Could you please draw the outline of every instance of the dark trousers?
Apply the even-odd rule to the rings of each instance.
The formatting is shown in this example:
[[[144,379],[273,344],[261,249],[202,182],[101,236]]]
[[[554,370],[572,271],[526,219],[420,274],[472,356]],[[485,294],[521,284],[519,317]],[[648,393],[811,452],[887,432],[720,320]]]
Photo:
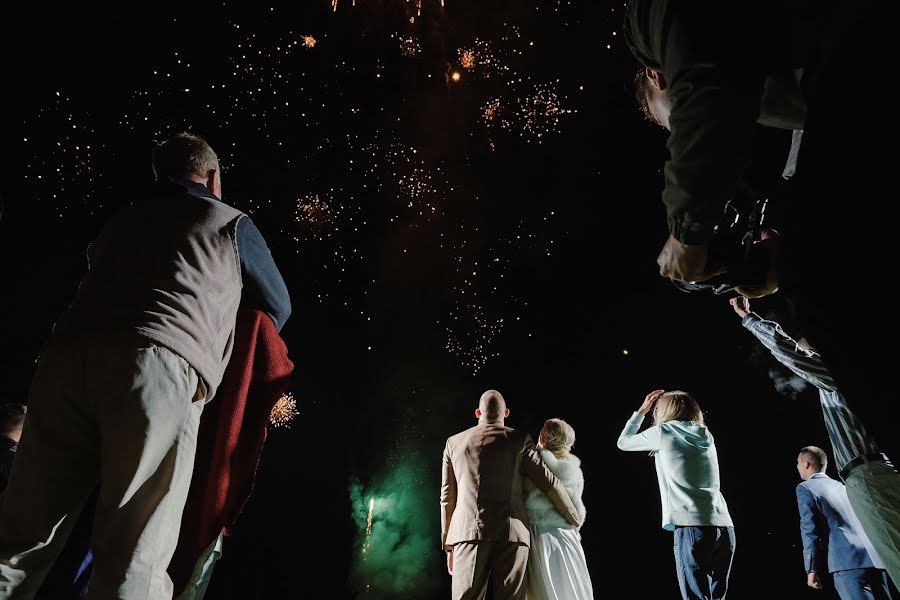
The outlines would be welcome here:
[[[832,573],[834,586],[842,600],[892,600],[886,573],[883,569],[867,568],[838,571]]]
[[[734,527],[698,526],[677,527],[674,533],[674,551],[679,584],[683,600],[715,600],[724,599],[728,588],[728,581],[735,548]]]

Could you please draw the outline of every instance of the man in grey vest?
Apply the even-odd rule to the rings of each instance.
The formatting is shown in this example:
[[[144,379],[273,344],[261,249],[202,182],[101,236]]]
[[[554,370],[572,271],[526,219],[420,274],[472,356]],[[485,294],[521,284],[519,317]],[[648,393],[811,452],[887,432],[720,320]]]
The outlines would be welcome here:
[[[221,172],[216,154],[202,138],[184,132],[159,146],[152,163],[157,181],[151,193],[115,215],[88,249],[89,268],[68,311],[59,319],[39,361],[28,399],[28,417],[6,494],[0,498],[0,599],[30,598],[50,569],[90,494],[99,486],[92,540],[94,567],[88,598],[171,599],[173,586],[165,570],[174,552],[193,467],[197,433],[203,406],[213,398],[231,354],[238,304],[266,312],[280,329],[291,312],[287,288],[259,231],[246,215],[222,202]]]

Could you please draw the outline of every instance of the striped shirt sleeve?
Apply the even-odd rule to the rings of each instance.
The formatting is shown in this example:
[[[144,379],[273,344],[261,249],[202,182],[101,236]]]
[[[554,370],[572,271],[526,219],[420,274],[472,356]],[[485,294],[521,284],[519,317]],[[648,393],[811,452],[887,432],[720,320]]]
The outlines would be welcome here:
[[[878,452],[878,445],[869,434],[861,421],[848,406],[844,397],[840,394],[830,373],[818,354],[800,349],[794,340],[785,333],[777,323],[761,319],[757,314],[750,313],[742,319],[742,324],[758,338],[762,344],[770,350],[775,358],[793,372],[819,389],[820,401],[826,427],[833,449],[835,462],[840,469],[856,456]]]
[[[777,360],[797,375],[821,390],[832,392],[838,392],[833,378],[819,355],[813,352],[807,352],[798,347],[797,342],[785,333],[778,323],[762,319],[754,313],[749,313],[742,320],[742,325],[755,335],[765,347],[769,349]]]

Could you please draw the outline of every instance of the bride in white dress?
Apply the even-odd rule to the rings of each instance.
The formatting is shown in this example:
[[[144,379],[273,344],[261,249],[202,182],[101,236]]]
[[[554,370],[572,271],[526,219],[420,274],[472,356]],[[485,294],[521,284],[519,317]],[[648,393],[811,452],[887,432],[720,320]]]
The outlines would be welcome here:
[[[567,523],[557,512],[545,495],[526,479],[525,486],[526,498],[525,502],[531,529],[531,544],[526,573],[527,583],[526,600],[593,600],[593,590],[579,531]],[[567,423],[559,419],[551,419],[546,421],[540,433],[539,444],[540,454],[548,468],[561,480],[578,512],[583,527],[586,511],[582,499],[584,480],[579,458],[569,452],[575,440],[575,430]]]

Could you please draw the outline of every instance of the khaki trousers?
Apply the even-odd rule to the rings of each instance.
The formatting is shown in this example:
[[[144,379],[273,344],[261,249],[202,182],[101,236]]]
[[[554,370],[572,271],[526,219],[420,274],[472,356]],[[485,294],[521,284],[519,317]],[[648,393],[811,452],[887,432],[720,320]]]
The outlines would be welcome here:
[[[484,599],[486,594],[489,579],[491,581],[494,600],[525,600],[525,577],[529,548],[524,544],[505,541],[473,541],[457,543],[453,547],[452,600]]]
[[[0,599],[31,599],[58,555],[89,495],[99,486],[95,517],[91,545],[95,567],[88,591],[88,599],[166,600],[172,597],[172,583],[166,572],[177,542],[183,510],[191,480],[199,422],[205,400],[197,374],[184,359],[170,351],[134,336],[97,336],[51,340],[42,355],[29,394],[27,419],[7,490],[0,498]]]
[[[868,462],[851,470],[845,483],[849,501],[861,523],[865,532],[885,566],[886,571],[896,586],[900,586],[900,475],[884,462]]]

